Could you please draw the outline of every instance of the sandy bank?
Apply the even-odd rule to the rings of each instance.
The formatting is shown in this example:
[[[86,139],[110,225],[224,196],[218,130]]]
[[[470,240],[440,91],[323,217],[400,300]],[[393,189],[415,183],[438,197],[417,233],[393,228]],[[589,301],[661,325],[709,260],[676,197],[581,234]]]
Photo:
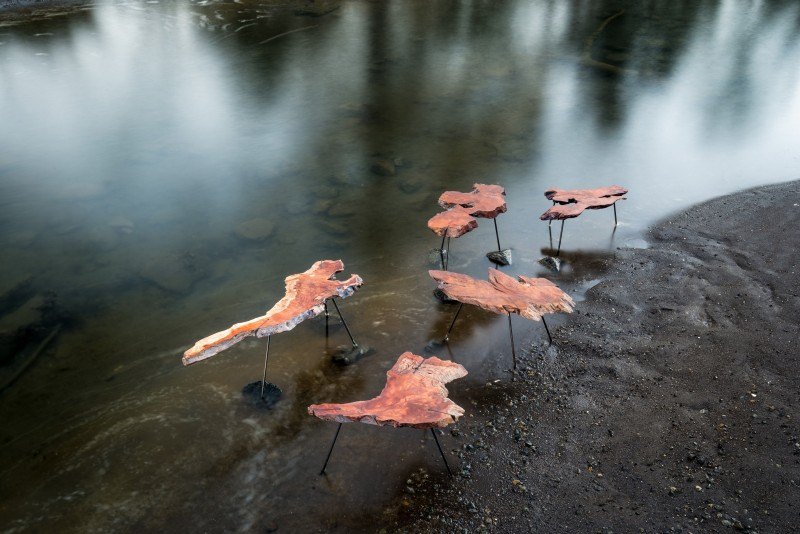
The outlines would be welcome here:
[[[387,514],[389,528],[410,531],[495,531],[616,532],[721,531],[732,529],[784,533],[798,529],[800,492],[800,275],[798,260],[800,235],[800,181],[745,191],[708,202],[668,219],[649,232],[650,249],[619,249],[606,279],[592,289],[565,326],[554,332],[555,347],[533,346],[515,383],[506,380],[470,393],[477,406],[455,434],[444,436],[445,446],[459,456],[459,474],[451,483],[439,474],[415,477]]]

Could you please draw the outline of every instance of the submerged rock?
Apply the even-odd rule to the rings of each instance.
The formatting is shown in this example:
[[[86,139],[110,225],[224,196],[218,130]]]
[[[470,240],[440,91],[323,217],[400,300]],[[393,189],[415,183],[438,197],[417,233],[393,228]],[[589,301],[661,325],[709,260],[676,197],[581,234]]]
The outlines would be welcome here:
[[[359,207],[355,203],[349,202],[337,202],[327,211],[328,215],[332,217],[348,217],[354,215],[359,212]]]
[[[246,240],[257,241],[268,239],[274,233],[275,225],[272,221],[261,218],[256,218],[240,223],[235,230],[235,234],[239,237]]]
[[[345,224],[335,221],[328,220],[324,220],[320,222],[320,226],[324,229],[325,233],[330,234],[328,235],[343,237],[351,234],[350,228]]]
[[[334,186],[339,187],[345,186],[346,187],[350,187],[359,184],[360,180],[358,175],[349,172],[343,171],[345,172],[338,172],[334,173],[330,176],[329,180]]]
[[[50,228],[55,234],[62,235],[71,233],[83,227],[88,217],[86,213],[82,211],[71,211],[59,215],[50,221]]]
[[[195,264],[186,257],[175,255],[168,255],[154,258],[148,262],[140,269],[138,274],[145,280],[162,289],[169,292],[183,294],[189,291],[194,284],[206,276],[206,269],[198,269]]]
[[[417,192],[425,185],[425,181],[424,177],[417,175],[412,175],[402,179],[398,182],[398,186],[402,192],[408,194],[412,194]]]
[[[321,214],[326,212],[333,206],[334,202],[332,199],[320,199],[313,204],[311,208],[312,213],[317,214]]]
[[[372,164],[370,169],[372,173],[381,176],[385,176],[387,177],[396,175],[396,167],[395,162],[389,159],[384,159],[383,158],[374,160]]]

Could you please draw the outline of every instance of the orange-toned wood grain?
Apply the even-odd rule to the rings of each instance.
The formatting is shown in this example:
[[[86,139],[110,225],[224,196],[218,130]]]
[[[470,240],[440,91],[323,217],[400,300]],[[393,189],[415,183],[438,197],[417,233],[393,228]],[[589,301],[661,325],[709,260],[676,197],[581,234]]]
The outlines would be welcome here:
[[[387,373],[387,382],[380,394],[373,399],[342,404],[321,404],[308,406],[308,413],[324,420],[339,422],[359,422],[382,426],[425,428],[444,427],[454,422],[464,414],[464,410],[449,399],[445,384],[453,380],[466,376],[468,371],[462,366],[454,362],[441,360],[434,356],[427,359],[405,351]]]
[[[249,336],[265,337],[277,333],[290,330],[304,320],[323,313],[325,300],[335,296],[343,298],[349,296],[364,283],[361,277],[355,274],[343,282],[331,278],[345,268],[342,260],[323,260],[315,263],[305,272],[288,276],[285,280],[286,286],[286,295],[264,315],[244,322],[235,324],[227,329],[208,336],[198,341],[184,353],[182,360],[184,365],[189,365],[213,356]]]
[[[574,306],[574,300],[548,279],[520,276],[516,279],[496,269],[489,269],[488,281],[478,280],[464,274],[438,270],[430,270],[429,275],[438,283],[438,287],[451,299],[467,304],[471,304],[499,314],[516,313],[526,318],[538,321],[544,314],[562,312],[571,313]]]
[[[457,207],[440,213],[432,217],[428,222],[428,227],[435,233],[440,236],[445,237],[457,238],[474,229],[478,226],[477,220],[465,210],[463,208]]]
[[[466,193],[454,191],[447,191],[442,194],[439,199],[439,204],[444,208],[451,208],[458,206],[462,208],[472,216],[484,218],[495,218],[501,213],[506,212],[507,208],[505,200],[505,192],[504,188],[498,185],[480,184],[475,183],[471,192]]]
[[[616,202],[623,199],[628,190],[620,186],[614,185],[595,189],[577,190],[563,190],[554,188],[545,192],[545,197],[557,203],[540,216],[540,220],[562,220],[579,216],[585,209],[600,209],[610,207]]]

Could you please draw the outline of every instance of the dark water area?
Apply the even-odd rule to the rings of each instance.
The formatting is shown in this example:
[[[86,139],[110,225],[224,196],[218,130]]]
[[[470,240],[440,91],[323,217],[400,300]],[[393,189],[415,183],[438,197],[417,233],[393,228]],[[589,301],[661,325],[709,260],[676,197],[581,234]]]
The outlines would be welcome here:
[[[604,274],[599,266],[621,246],[646,247],[642,230],[663,216],[703,200],[750,186],[799,178],[800,167],[800,5],[795,2],[568,2],[552,1],[463,2],[419,0],[331,4],[325,16],[300,16],[292,6],[252,2],[105,2],[59,17],[0,25],[0,365],[5,386],[0,395],[0,529],[270,531],[350,530],[381,523],[386,506],[418,467],[446,477],[431,437],[417,430],[345,425],[325,478],[317,475],[337,426],[307,416],[307,404],[370,398],[380,392],[386,371],[403,350],[423,354],[427,342],[443,333],[455,310],[436,301],[426,269],[435,268],[438,238],[425,227],[444,189],[468,190],[475,181],[506,186],[509,211],[498,219],[502,244],[513,249],[514,263],[505,272],[548,276],[578,298]],[[265,341],[250,339],[212,359],[184,369],[179,356],[194,340],[262,313],[283,295],[283,278],[325,258],[339,259],[366,280],[363,288],[340,304],[353,334],[374,352],[350,366],[334,365],[331,356],[348,335],[336,321],[327,342],[321,317],[272,338],[269,376],[284,392],[272,410],[261,410],[242,399],[242,387],[260,378]],[[449,346],[438,355],[464,363],[471,375],[450,385],[451,396],[466,409],[491,398],[489,382],[507,380],[510,357],[505,318],[465,307]],[[614,233],[612,210],[591,211],[564,226],[564,272],[555,275],[536,263],[549,245],[547,224],[537,218],[549,205],[542,192],[549,187],[594,187],[614,183],[631,188]],[[453,242],[449,269],[485,277],[494,228],[482,219],[478,229]],[[514,318],[519,345],[549,355],[541,325]],[[447,433],[441,439],[446,451],[462,445]]]

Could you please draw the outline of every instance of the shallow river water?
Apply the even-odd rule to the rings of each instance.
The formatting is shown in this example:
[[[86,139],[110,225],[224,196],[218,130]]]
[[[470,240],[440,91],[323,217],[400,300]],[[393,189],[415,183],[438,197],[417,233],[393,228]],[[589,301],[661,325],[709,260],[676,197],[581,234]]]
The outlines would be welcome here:
[[[621,246],[646,247],[643,230],[658,219],[702,200],[753,185],[796,179],[800,172],[800,6],[790,1],[595,2],[394,0],[343,2],[323,16],[306,16],[291,6],[244,1],[236,2],[103,2],[64,15],[0,26],[0,342],[4,388],[0,395],[0,530],[61,530],[346,531],[374,523],[413,470],[423,467],[436,477],[445,477],[433,440],[418,430],[345,425],[325,478],[317,475],[336,427],[306,415],[307,404],[370,398],[381,390],[386,370],[405,349],[422,355],[429,340],[441,336],[455,310],[436,301],[426,269],[435,268],[439,239],[425,227],[444,189],[468,190],[473,182],[500,183],[508,190],[508,212],[498,218],[501,243],[513,249],[514,263],[505,272],[548,276],[578,297],[603,275],[599,266]],[[348,367],[332,364],[331,355],[348,337],[336,320],[326,343],[321,317],[272,338],[269,377],[285,394],[272,410],[259,409],[242,400],[241,387],[260,378],[265,340],[249,340],[207,361],[184,369],[179,356],[196,339],[262,313],[283,295],[283,278],[325,258],[339,258],[366,283],[340,306],[354,334],[372,353]],[[465,364],[471,375],[450,385],[451,396],[469,411],[490,381],[507,379],[510,355],[505,318],[465,307],[449,346],[439,354]],[[591,187],[614,183],[631,188],[614,233],[612,210],[592,211],[565,224],[562,273],[554,275],[536,263],[549,246],[548,226],[537,218],[550,204],[541,194],[548,186]],[[453,242],[450,269],[484,278],[495,237],[491,224],[482,219],[478,229]],[[547,352],[541,325],[514,318],[518,344],[557,359],[557,347]],[[446,432],[441,438],[446,451],[462,445]]]

